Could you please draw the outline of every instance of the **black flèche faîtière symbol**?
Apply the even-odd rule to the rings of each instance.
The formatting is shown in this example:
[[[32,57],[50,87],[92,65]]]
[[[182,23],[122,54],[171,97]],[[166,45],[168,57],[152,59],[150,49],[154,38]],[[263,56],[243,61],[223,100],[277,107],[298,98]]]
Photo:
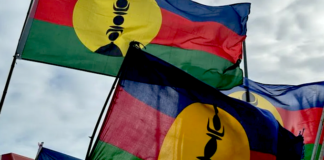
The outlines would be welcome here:
[[[124,23],[124,19],[123,15],[126,15],[130,5],[128,1],[126,0],[117,0],[116,4],[114,4],[113,8],[115,12],[113,13],[116,14],[116,15],[113,20],[114,26],[109,26],[111,27],[107,30],[106,34],[109,34],[108,38],[112,41],[115,41],[123,31],[124,28],[120,26]]]
[[[217,106],[214,105],[215,115],[213,118],[213,122],[214,128],[216,130],[211,129],[209,125],[209,120],[208,118],[207,127],[207,131],[210,132],[206,134],[212,138],[207,142],[207,143],[205,147],[204,154],[204,156],[202,157],[196,157],[200,160],[211,160],[211,157],[216,153],[217,149],[217,140],[222,140],[221,138],[223,137],[225,133],[225,129],[223,125],[223,130],[224,131],[220,132],[221,127],[221,123],[220,119],[218,115],[218,111]]]
[[[113,42],[123,33],[124,27],[122,27],[122,25],[124,22],[124,17],[127,13],[128,9],[129,11],[130,3],[126,0],[117,0],[115,4],[113,6],[114,14],[116,15],[113,20],[114,25],[109,28],[106,32],[106,34],[111,42],[111,43],[101,47],[94,52],[98,53],[111,56],[122,56],[122,54],[119,47]]]

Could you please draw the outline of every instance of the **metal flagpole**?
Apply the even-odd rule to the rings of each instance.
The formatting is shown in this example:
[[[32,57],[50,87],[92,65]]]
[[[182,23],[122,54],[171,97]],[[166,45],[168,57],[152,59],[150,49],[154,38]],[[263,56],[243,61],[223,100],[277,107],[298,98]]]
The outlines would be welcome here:
[[[5,99],[7,92],[10,82],[14,67],[15,67],[16,59],[17,59],[16,55],[14,55],[10,70],[8,75],[7,79],[3,92],[0,103],[0,115],[1,113],[1,112]]]
[[[244,77],[248,80],[244,81],[247,83],[246,88],[246,101],[249,102],[250,102],[250,93],[249,88],[248,77],[248,73],[247,60],[246,45],[245,39],[243,42],[243,51],[244,67]]]
[[[115,88],[120,76],[123,69],[124,64],[127,59],[127,56],[125,56],[125,57],[120,68],[118,73],[116,77],[114,82],[113,83],[112,87],[108,95],[106,100],[99,117],[94,130],[92,136],[90,137],[91,139],[88,148],[87,153],[85,159],[88,160],[91,153],[90,154],[91,149],[91,145],[93,142],[94,138],[99,126],[99,124],[102,118],[103,114],[106,109],[106,107],[111,96]],[[126,55],[128,55],[131,47],[135,47],[136,49],[136,46],[139,47],[140,43],[133,41],[130,44],[128,51]],[[106,115],[104,119],[106,119],[109,114],[108,113],[110,112],[110,108],[109,107]],[[98,142],[99,138],[98,136],[94,145],[95,146]]]
[[[319,159],[317,160],[323,160],[324,152],[324,147],[323,143],[324,145],[324,140],[323,140],[321,149]]]
[[[16,52],[13,57],[13,60],[11,66],[6,82],[1,99],[0,104],[0,115],[1,113],[2,107],[3,107],[7,92],[11,79],[12,74],[16,63],[17,57],[20,57],[19,52],[16,51]],[[19,41],[19,42],[24,38],[26,38],[23,35],[23,31],[24,31],[27,24],[28,18],[28,17],[31,12],[32,7],[35,0],[31,0],[27,14],[25,20],[24,24]],[[17,49],[18,51],[18,46]]]
[[[315,160],[316,156],[319,143],[322,131],[323,126],[324,114],[324,107],[322,112],[320,121],[316,137],[315,143],[312,154],[311,160]]]
[[[118,77],[120,73],[118,73],[117,77],[115,79],[107,97],[102,109],[96,124],[91,137],[90,136],[90,141],[87,152],[85,160],[86,159],[87,159],[89,155],[93,141],[95,137],[95,135],[98,129],[100,122],[102,119],[103,114],[106,109],[106,107],[111,96],[111,95],[113,92],[117,83],[118,79]]]
[[[35,160],[37,160],[41,151],[43,147],[44,142],[42,142],[38,144],[39,147]]]

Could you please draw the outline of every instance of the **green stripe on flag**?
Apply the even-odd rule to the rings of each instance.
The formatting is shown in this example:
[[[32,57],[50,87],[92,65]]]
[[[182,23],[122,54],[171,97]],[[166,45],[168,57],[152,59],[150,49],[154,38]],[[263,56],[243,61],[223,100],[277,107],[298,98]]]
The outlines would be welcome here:
[[[306,144],[305,147],[305,155],[304,160],[311,160],[312,152],[313,152],[314,144]],[[318,160],[318,159],[320,152],[322,144],[321,146],[320,144],[317,150],[316,158],[314,159]]]
[[[142,160],[126,151],[112,145],[101,141],[99,140],[98,144],[97,144],[95,149],[93,151],[91,156],[90,157],[91,160]]]
[[[107,75],[116,76],[124,58],[120,57],[107,56],[92,52],[83,45],[78,38],[73,28],[49,23],[44,21],[34,20],[24,49],[22,55],[22,59],[30,60],[40,62],[76,69]],[[203,51],[193,50],[189,50],[166,46],[153,44],[146,45],[146,51],[178,67],[192,75],[198,79],[216,88],[223,89],[228,89],[241,84],[243,75],[242,70],[238,67],[223,74],[225,69],[233,65],[230,61],[215,55]]]
[[[119,148],[107,143],[100,141],[99,140],[98,144],[92,154],[91,157],[92,160],[106,159],[115,160],[139,160],[141,159]],[[314,145],[315,144],[306,144],[305,147],[305,156],[304,160],[310,160],[311,158],[312,153]],[[314,159],[318,159],[320,152],[321,146],[323,145],[319,145],[316,158]]]
[[[181,49],[179,48],[153,44],[149,44],[144,50],[178,67],[200,80],[216,88],[223,89],[229,89],[237,85],[242,84],[242,79],[243,75],[242,71],[239,66],[232,70],[228,70],[224,75],[223,73],[227,68],[233,65],[230,61],[215,55],[202,51]]]
[[[94,53],[87,49],[79,40],[75,33],[73,28],[70,27],[57,25],[37,20],[34,20],[33,24],[28,37],[22,56],[23,59],[31,60],[46,63],[67,67],[77,69],[84,70],[97,73],[111,75],[116,76],[123,60],[123,57],[112,57]]]

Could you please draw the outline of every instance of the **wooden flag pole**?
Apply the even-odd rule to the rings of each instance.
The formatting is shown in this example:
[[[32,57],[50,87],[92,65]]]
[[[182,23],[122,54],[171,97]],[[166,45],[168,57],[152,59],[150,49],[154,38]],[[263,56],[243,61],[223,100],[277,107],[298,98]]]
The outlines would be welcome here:
[[[319,124],[317,133],[315,142],[312,154],[311,160],[315,160],[316,156],[319,143],[322,131],[323,126],[324,114],[324,107],[321,115],[320,123]]]
[[[246,82],[247,85],[243,84],[246,86],[246,102],[250,102],[250,95],[249,86],[248,77],[248,73],[247,58],[246,47],[246,43],[244,39],[243,44],[243,51],[244,67],[244,76],[246,79],[247,80],[243,82]]]
[[[13,59],[11,66],[6,82],[3,92],[0,103],[0,113],[1,115],[1,111],[6,97],[7,92],[10,82],[12,75],[15,65],[17,58],[16,54],[15,56],[14,54]]]

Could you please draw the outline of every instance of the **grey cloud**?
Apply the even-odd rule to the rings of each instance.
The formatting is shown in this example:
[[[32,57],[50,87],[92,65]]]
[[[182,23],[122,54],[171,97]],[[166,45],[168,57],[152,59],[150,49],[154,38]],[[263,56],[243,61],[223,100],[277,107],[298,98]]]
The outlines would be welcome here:
[[[35,156],[37,149],[37,142],[44,141],[47,147],[57,148],[60,151],[72,154],[80,158],[83,158],[89,142],[88,136],[92,134],[93,128],[111,85],[113,79],[108,77],[72,70],[37,63],[22,61],[18,61],[8,94],[5,106],[2,111],[0,125],[5,127],[0,129],[0,135],[8,138],[4,139],[0,139],[0,145],[0,151],[4,153],[9,152],[13,152],[31,157]],[[33,152],[25,152],[25,148],[30,148],[34,148]],[[80,146],[73,145],[73,148],[67,147],[73,142]],[[12,144],[20,143],[21,147],[17,148]]]
[[[321,56],[323,49],[323,30],[321,27],[323,22],[318,19],[324,14],[322,10],[319,6],[323,6],[323,2],[317,1],[309,2],[311,1],[260,1],[256,2],[252,1],[252,9],[248,25],[247,49],[248,53],[248,58],[250,78],[253,79],[259,79],[262,77],[269,77],[260,79],[265,81],[260,83],[277,83],[281,84],[286,83],[290,83],[297,84],[311,82],[308,80],[318,81],[323,80],[324,77],[319,75],[314,75],[314,72],[318,71],[318,66],[321,62]],[[309,77],[313,77],[313,79],[307,78]],[[271,78],[272,76],[276,78]]]
[[[18,61],[14,72],[6,101],[0,117],[0,138],[0,154],[12,152],[34,158],[37,151],[37,142],[44,141],[46,147],[72,155],[83,159],[89,142],[89,137],[92,131],[114,78],[37,63],[24,61]],[[298,84],[316,81],[324,80],[324,72],[321,68],[323,59],[324,41],[324,29],[323,12],[324,1],[318,0],[273,0],[269,1],[263,0],[252,0],[252,8],[248,23],[247,44],[249,75],[251,79],[262,83],[277,84]],[[3,89],[13,55],[15,51],[27,9],[30,1],[18,0],[14,1],[0,0],[0,15],[0,25],[0,89]],[[200,0],[202,4],[217,5],[222,5],[230,3],[243,2],[242,0],[237,1],[233,0]]]

